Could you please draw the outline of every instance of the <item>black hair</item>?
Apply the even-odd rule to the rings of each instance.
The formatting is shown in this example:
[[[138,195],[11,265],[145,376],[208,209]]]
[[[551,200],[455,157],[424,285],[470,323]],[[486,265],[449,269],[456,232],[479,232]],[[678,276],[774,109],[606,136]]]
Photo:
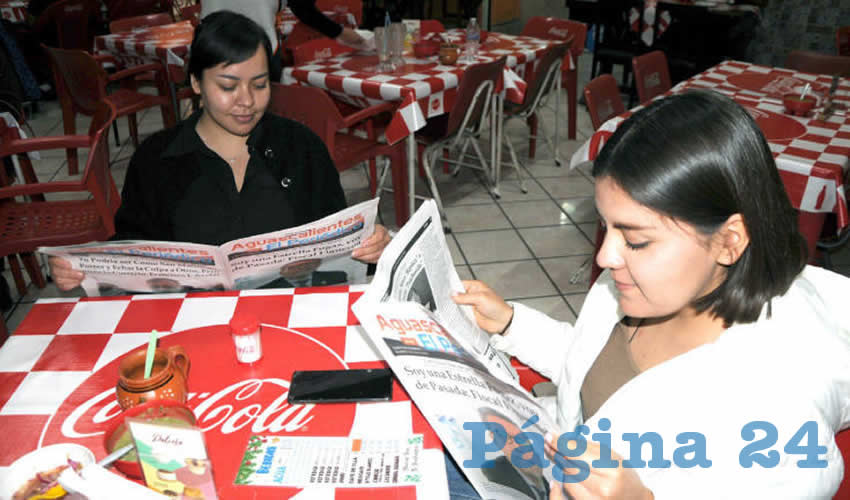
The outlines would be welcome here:
[[[740,214],[749,235],[749,244],[735,263],[729,266],[723,283],[710,293],[695,300],[693,305],[698,312],[708,311],[728,324],[755,322],[766,304],[774,297],[784,294],[807,263],[807,245],[798,228],[797,212],[791,205],[770,150],[759,128],[748,112],[730,99],[712,91],[698,90],[670,96],[654,102],[637,112],[620,126],[610,138],[594,162],[592,174],[597,179],[610,178],[638,203],[673,219],[693,226],[702,235],[711,236],[734,214]]]
[[[271,71],[271,62],[272,54],[271,43],[266,33],[257,23],[245,16],[228,10],[222,10],[210,14],[203,18],[195,29],[190,51],[190,57],[188,67],[188,74],[200,81],[204,70],[223,63],[227,65],[242,62],[254,56],[259,46],[264,46],[268,67]]]

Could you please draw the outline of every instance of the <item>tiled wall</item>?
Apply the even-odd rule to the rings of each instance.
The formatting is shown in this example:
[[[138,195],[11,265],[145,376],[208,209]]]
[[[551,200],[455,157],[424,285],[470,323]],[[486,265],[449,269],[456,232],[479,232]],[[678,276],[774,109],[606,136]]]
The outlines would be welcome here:
[[[782,66],[787,55],[792,50],[799,49],[816,51],[835,55],[835,31],[838,26],[850,25],[850,0],[769,0],[769,4],[762,12],[762,22],[748,51],[753,62],[771,66]]]

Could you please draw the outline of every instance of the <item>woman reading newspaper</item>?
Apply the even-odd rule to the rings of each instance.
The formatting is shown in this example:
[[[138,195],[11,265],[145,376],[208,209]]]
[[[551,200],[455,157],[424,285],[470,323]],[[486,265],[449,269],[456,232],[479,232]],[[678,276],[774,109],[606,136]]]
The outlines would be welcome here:
[[[122,202],[115,219],[117,233],[112,239],[176,241],[216,245],[235,239],[298,226],[321,218],[345,208],[346,202],[337,171],[323,142],[304,125],[266,112],[270,99],[269,70],[270,42],[263,29],[245,16],[228,11],[220,11],[206,16],[195,30],[188,67],[192,87],[201,97],[203,107],[173,128],[155,133],[142,144],[130,160],[122,195]],[[384,226],[376,225],[376,230],[351,256],[368,263],[376,262],[390,238]],[[84,272],[73,269],[65,259],[50,257],[51,273],[60,289],[68,290],[82,283]]]
[[[491,343],[549,377],[557,386],[557,416],[561,432],[578,430],[579,440],[546,438],[549,457],[567,457],[572,463],[555,460],[551,498],[675,499],[714,498],[832,498],[844,470],[833,435],[850,424],[850,341],[845,301],[850,291],[850,281],[834,273],[807,265],[806,246],[771,153],[757,125],[744,109],[720,94],[702,91],[677,95],[652,103],[622,124],[607,142],[593,165],[596,207],[607,230],[596,260],[605,271],[591,288],[575,325],[562,323],[522,305],[507,303],[483,283],[470,280],[455,301],[473,306],[479,326],[492,333]]]

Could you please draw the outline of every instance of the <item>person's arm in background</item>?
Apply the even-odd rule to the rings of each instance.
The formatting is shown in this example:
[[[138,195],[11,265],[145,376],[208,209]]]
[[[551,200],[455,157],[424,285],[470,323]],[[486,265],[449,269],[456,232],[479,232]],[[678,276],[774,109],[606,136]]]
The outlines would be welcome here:
[[[359,45],[364,42],[363,38],[350,28],[342,26],[332,20],[322,13],[315,5],[315,0],[289,0],[287,4],[297,18],[303,23],[330,38],[336,39],[340,42],[349,45]]]

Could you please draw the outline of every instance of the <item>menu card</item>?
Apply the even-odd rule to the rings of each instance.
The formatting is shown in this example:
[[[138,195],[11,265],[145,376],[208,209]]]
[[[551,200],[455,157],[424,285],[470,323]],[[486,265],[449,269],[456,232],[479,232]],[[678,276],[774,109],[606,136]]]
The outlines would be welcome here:
[[[422,483],[422,469],[423,435],[418,434],[405,437],[387,438],[254,436],[250,438],[234,483],[240,485],[303,487],[318,485],[345,487],[369,487],[415,485]]]
[[[147,486],[152,489],[167,495],[179,497],[183,499],[202,499],[206,500],[217,499],[210,461],[205,446],[202,431],[196,427],[180,427],[166,424],[154,423],[139,419],[126,418],[127,422],[137,450],[139,460]]]

